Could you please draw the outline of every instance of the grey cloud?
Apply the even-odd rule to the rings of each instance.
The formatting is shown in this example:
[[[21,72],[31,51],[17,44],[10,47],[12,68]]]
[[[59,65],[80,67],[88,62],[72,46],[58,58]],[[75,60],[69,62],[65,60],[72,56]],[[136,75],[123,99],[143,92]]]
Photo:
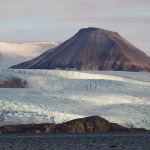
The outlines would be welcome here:
[[[113,13],[124,13],[144,11],[149,11],[150,9],[150,1],[144,0],[129,0],[104,0],[79,0],[37,0],[25,0],[27,1],[21,0],[4,0],[6,1],[0,0],[2,1],[0,7],[1,12],[0,17],[1,19],[14,18],[35,16],[56,15],[64,15],[68,14],[73,15],[87,15],[91,14],[96,15],[96,14],[103,15]]]
[[[149,42],[150,28],[149,30],[150,22],[150,16],[138,15],[132,15],[135,13],[150,12],[150,0],[0,0],[0,11],[1,9],[0,18],[0,40],[5,38],[7,40],[41,40],[65,40],[77,32],[81,28],[91,26],[99,27],[119,32],[122,36],[126,38],[139,48],[150,54],[150,47]],[[6,24],[11,23],[11,20],[20,20],[24,19],[26,23],[32,26],[35,26],[35,29],[28,29],[28,30],[21,28],[23,30],[18,29],[12,31],[12,30],[4,26]]]
[[[69,23],[80,22],[78,21],[86,23],[91,22],[99,23],[103,23],[120,24],[131,24],[135,25],[133,24],[143,25],[150,26],[150,16],[140,16],[126,15],[116,16],[118,15],[114,16],[73,16],[75,17],[69,16],[59,17],[53,18],[55,21],[55,19],[58,20],[56,19],[66,22],[71,22]]]

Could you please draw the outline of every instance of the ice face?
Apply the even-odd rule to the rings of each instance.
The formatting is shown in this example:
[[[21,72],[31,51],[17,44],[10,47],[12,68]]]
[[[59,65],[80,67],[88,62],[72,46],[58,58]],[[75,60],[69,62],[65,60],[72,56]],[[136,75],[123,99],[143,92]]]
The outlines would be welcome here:
[[[119,72],[105,71],[88,71],[84,72],[80,71],[44,70],[39,70],[1,69],[0,72],[1,76],[14,76],[23,79],[27,81],[30,87],[26,89],[0,89],[0,126],[8,124],[35,123],[43,123],[47,122],[60,123],[77,118],[88,116],[98,115],[110,121],[129,127],[142,127],[150,129],[150,119],[149,115],[150,111],[150,73]]]

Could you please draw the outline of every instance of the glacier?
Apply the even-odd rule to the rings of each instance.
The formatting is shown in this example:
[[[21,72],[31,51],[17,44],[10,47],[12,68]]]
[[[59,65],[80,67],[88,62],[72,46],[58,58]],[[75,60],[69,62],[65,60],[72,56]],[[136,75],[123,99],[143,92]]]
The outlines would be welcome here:
[[[10,42],[4,42],[0,41],[0,68],[7,68],[18,64],[32,59],[38,56],[44,52],[57,46],[63,42],[56,42],[52,41],[46,42],[26,42],[22,43]]]
[[[128,127],[138,127],[143,128],[150,129],[150,116],[149,118],[150,110],[150,74],[146,73],[118,71],[77,71],[55,70],[42,70],[7,69],[3,68],[5,69],[0,69],[0,81],[5,77],[14,77],[26,80],[29,84],[29,88],[24,89],[14,88],[10,88],[0,89],[0,126],[11,124],[41,123],[60,123],[68,121],[73,119],[85,117],[90,116],[98,115],[110,121],[111,122],[115,122],[121,125]]]

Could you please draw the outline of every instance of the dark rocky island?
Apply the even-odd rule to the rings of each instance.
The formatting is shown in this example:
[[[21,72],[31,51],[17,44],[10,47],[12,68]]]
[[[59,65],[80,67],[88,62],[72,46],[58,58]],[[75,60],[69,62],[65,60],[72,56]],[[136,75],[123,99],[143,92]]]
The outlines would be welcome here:
[[[93,117],[89,117],[78,119],[77,119],[60,124],[47,123],[43,124],[33,124],[15,125],[9,125],[1,127],[0,128],[0,133],[46,133],[69,132],[121,132],[140,131],[146,131],[146,129],[142,128],[127,128],[117,124],[116,123],[112,123],[98,116],[91,116]]]
[[[98,28],[86,28],[81,30],[72,37],[55,48],[47,51],[33,60],[22,63],[11,67],[17,69],[60,69],[83,70],[104,70],[125,71],[148,72],[150,72],[150,58],[143,52],[134,46],[129,42],[123,38],[116,32],[105,30]]]

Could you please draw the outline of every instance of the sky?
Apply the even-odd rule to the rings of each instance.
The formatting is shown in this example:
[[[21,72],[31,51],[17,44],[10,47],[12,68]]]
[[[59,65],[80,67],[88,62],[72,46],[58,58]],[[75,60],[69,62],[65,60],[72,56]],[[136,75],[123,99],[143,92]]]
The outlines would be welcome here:
[[[81,29],[81,28],[94,27],[100,28],[117,32],[123,37],[129,41],[138,48],[145,52],[146,54],[150,56],[150,0],[0,0],[0,41],[15,42],[22,42],[45,41],[64,41],[71,37]]]

